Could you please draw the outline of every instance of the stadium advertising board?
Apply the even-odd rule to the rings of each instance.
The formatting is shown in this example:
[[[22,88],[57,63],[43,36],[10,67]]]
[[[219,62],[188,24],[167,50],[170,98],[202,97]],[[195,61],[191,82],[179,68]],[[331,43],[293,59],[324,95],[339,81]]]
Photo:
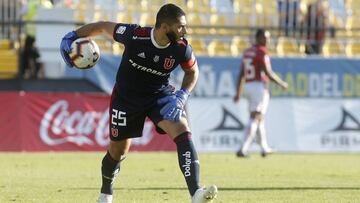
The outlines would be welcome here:
[[[6,106],[1,113],[0,120],[3,126],[0,129],[0,151],[89,151],[104,150],[109,142],[109,132],[108,125],[109,119],[108,108],[109,96],[96,94],[70,93],[35,93],[12,92],[8,93],[0,93],[0,106]],[[148,151],[161,150],[166,151],[175,149],[175,144],[165,136],[157,134],[151,121],[146,121],[143,132],[143,137],[134,139],[131,150],[140,151]]]
[[[268,134],[269,144],[281,151],[303,151],[307,152],[316,151],[360,151],[360,104],[359,100],[360,94],[360,61],[355,59],[339,58],[323,58],[310,57],[306,58],[272,58],[272,67],[283,79],[289,83],[289,90],[283,91],[274,85],[270,85],[271,97],[266,126]],[[188,113],[194,134],[196,144],[199,150],[208,151],[235,151],[242,141],[243,127],[247,122],[248,113],[246,101],[241,100],[239,105],[233,104],[232,97],[235,93],[237,76],[239,72],[240,58],[197,57],[200,68],[200,75],[198,83],[189,100]],[[98,66],[84,75],[110,93],[120,58],[112,56],[104,56],[99,62]],[[182,71],[177,71],[172,77],[172,81],[179,86],[182,76]],[[80,73],[68,69],[68,76],[75,76]]]
[[[308,60],[304,59],[275,59],[273,63],[274,69],[283,79],[289,83],[289,89],[285,91],[274,85],[269,86],[272,97],[269,107],[266,126],[270,145],[281,151],[327,152],[332,151],[360,151],[360,67],[357,67],[358,61],[349,60],[319,59]],[[200,78],[189,103],[189,114],[198,149],[204,151],[234,151],[238,149],[243,139],[243,131],[248,119],[247,100],[240,100],[239,106],[233,103],[232,98],[235,93],[237,78],[239,71],[239,59],[236,64],[233,58],[199,58]],[[174,82],[179,84],[183,74],[179,72],[174,75]]]

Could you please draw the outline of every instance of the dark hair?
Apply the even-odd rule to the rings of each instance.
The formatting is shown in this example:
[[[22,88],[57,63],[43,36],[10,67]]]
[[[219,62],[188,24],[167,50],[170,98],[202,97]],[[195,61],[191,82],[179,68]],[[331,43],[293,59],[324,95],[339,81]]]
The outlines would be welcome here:
[[[185,15],[185,12],[179,7],[175,5],[170,3],[171,4],[166,4],[161,7],[157,14],[156,19],[155,27],[159,29],[162,23],[172,24],[178,22],[180,17]]]
[[[259,29],[256,31],[255,38],[258,39],[260,37],[265,37],[266,30],[264,29]]]

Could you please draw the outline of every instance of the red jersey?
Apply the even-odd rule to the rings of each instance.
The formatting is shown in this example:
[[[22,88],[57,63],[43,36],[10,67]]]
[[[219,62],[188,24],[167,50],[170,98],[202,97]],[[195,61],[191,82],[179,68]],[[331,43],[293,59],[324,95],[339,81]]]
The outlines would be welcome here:
[[[265,46],[257,45],[253,45],[253,46],[249,48],[244,51],[242,61],[241,70],[244,71],[245,77],[245,81],[247,82],[256,81],[260,81],[265,83],[269,83],[269,79],[265,73],[261,68],[262,65],[269,66],[270,62],[270,59],[267,53],[267,50]]]

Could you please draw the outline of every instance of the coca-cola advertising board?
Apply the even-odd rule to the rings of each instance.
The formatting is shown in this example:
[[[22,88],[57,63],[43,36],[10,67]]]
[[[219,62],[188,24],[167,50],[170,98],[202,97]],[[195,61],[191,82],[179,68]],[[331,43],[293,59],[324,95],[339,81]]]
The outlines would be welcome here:
[[[110,98],[108,95],[96,93],[46,93],[24,92],[2,92],[0,95],[0,104],[1,108],[0,115],[0,151],[94,151],[105,150],[109,142],[109,104]],[[140,138],[133,139],[131,150],[136,151],[172,151],[176,149],[175,145],[169,137],[165,135],[159,135],[151,121],[147,120],[144,125],[143,136]]]

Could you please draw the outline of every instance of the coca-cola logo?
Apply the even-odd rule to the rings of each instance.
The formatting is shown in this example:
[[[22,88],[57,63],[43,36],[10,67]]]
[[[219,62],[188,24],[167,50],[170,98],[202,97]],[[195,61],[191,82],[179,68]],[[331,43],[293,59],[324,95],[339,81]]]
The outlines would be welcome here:
[[[91,111],[82,111],[78,110],[71,112],[69,110],[69,105],[68,101],[64,100],[59,100],[51,106],[49,108],[45,113],[41,121],[40,130],[40,137],[42,141],[48,145],[58,145],[69,142],[74,143],[78,145],[95,145],[94,140],[97,145],[104,146],[108,145],[109,141],[109,132],[108,128],[109,116],[108,109],[102,112]]]

